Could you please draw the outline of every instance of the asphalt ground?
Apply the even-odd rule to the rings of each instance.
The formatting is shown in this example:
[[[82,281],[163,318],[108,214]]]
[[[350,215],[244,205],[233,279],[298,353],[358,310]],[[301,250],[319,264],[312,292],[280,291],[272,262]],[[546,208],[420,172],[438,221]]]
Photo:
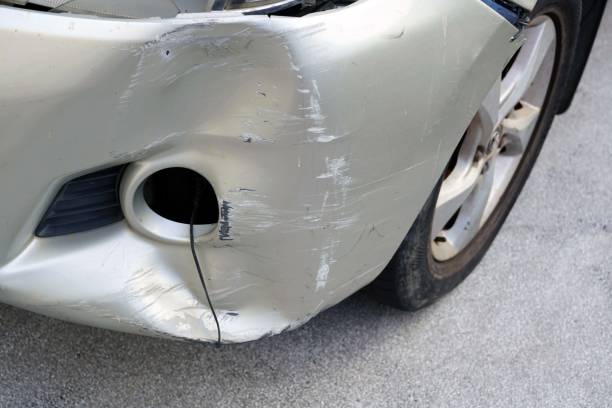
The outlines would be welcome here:
[[[0,305],[0,406],[102,406],[109,407],[152,406],[287,407],[346,406],[527,407],[612,407],[612,12],[609,8],[582,82],[570,111],[557,119],[530,180],[494,244],[474,273],[455,291],[431,307],[416,313],[403,313],[376,303],[360,293],[320,315],[301,329],[261,341],[222,348],[135,336],[70,324]]]

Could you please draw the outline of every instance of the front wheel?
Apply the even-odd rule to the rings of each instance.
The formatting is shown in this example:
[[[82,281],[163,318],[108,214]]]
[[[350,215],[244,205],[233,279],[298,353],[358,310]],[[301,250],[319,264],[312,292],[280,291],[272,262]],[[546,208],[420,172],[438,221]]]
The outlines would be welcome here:
[[[506,218],[528,177],[554,118],[575,46],[580,10],[579,4],[571,0],[541,0],[532,14],[529,25],[524,32],[524,43],[507,65],[485,98],[475,117],[463,136],[445,171],[415,222],[387,267],[372,285],[372,291],[379,300],[403,309],[414,310],[429,304],[458,285],[475,267],[487,250]]]

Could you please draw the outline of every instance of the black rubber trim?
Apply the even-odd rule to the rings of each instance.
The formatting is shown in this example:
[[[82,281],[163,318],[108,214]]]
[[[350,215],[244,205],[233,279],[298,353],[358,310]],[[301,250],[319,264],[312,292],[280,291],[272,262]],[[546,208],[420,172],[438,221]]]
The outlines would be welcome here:
[[[518,28],[522,26],[522,18],[524,14],[524,10],[519,7],[502,0],[482,0],[483,2],[503,17],[512,24]]]
[[[35,231],[35,235],[39,237],[53,237],[91,230],[120,221],[124,218],[121,208],[119,197],[119,183],[125,166],[121,165],[88,174],[74,179],[64,184],[49,207]]]

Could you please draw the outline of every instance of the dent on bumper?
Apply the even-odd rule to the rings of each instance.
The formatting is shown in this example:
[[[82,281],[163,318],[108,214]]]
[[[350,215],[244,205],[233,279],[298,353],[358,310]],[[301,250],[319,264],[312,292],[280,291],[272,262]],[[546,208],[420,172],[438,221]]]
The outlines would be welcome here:
[[[83,233],[46,239],[35,238],[31,233],[58,187],[68,178],[89,170],[131,161],[134,169],[163,165],[187,167],[202,173],[211,182],[224,209],[221,227],[198,239],[197,247],[226,342],[247,341],[295,327],[369,283],[383,269],[410,226],[490,84],[517,46],[509,41],[516,29],[477,0],[446,0],[435,2],[410,0],[362,1],[344,9],[297,18],[216,14],[187,15],[165,20],[124,21],[46,14],[0,7],[0,50],[10,57],[0,65],[0,188],[0,300],[50,316],[123,331],[214,341],[217,333],[186,244],[158,241],[139,233],[126,222]]]

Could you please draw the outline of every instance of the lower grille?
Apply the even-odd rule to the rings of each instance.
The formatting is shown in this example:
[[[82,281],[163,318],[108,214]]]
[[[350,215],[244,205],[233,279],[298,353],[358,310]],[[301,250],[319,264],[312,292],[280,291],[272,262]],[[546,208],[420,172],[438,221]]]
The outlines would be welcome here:
[[[70,234],[94,229],[114,223],[123,219],[119,196],[119,185],[122,173],[125,166],[121,165],[92,173],[76,178],[64,184],[46,212],[43,218],[36,229],[35,235],[39,237],[50,237]]]

